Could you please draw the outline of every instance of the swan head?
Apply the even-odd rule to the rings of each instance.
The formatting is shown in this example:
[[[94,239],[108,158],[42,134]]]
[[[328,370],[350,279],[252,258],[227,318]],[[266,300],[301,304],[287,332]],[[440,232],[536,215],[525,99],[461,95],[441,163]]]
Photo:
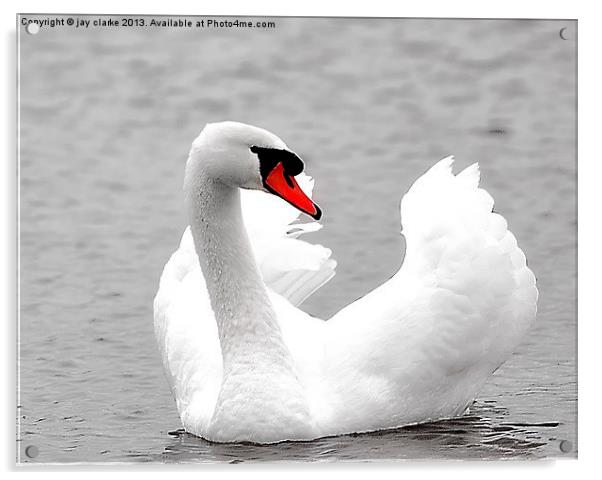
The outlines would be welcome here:
[[[319,207],[302,191],[294,177],[303,171],[304,163],[280,138],[268,131],[257,127],[237,122],[227,121],[207,124],[193,143],[187,165],[187,175],[197,175],[199,169],[213,180],[220,181],[230,186],[264,191],[280,197],[298,209],[317,220],[321,218],[322,213]]]

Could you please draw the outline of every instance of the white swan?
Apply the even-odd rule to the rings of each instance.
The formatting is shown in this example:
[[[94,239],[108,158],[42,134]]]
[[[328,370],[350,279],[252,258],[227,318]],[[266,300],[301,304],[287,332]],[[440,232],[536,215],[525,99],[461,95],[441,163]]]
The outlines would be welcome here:
[[[318,223],[290,225],[302,211],[317,219],[322,212],[303,192],[312,190],[313,182],[301,172],[304,164],[278,137],[262,129],[234,122],[208,124],[194,142],[186,166],[184,189],[191,228],[185,231],[180,246],[165,266],[154,303],[155,331],[167,376],[185,431],[216,442],[250,441],[259,443],[312,439],[323,436],[376,430],[462,415],[490,374],[508,358],[535,318],[537,294],[534,277],[503,217],[492,212],[493,198],[480,187],[477,163],[455,176],[451,173],[452,157],[443,159],[415,182],[400,204],[407,249],[403,266],[389,281],[325,321],[312,317],[295,307],[334,275],[335,264],[328,249],[296,239],[300,233],[319,229]]]

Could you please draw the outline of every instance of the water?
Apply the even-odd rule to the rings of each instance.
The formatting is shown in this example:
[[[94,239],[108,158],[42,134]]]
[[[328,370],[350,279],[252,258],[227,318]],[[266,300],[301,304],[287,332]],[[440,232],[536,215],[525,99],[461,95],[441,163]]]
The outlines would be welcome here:
[[[21,204],[20,440],[21,462],[186,461],[192,462],[444,458],[534,458],[576,455],[576,167],[575,22],[541,21],[278,19],[276,29],[248,30],[42,28],[36,36],[21,33]],[[482,166],[482,183],[496,199],[496,209],[506,217],[538,279],[540,298],[537,324],[510,360],[488,381],[467,418],[386,432],[272,446],[216,445],[177,431],[181,426],[163,374],[152,331],[152,301],[163,265],[176,247],[185,224],[181,186],[188,146],[206,122],[231,119],[263,126],[279,135],[306,160],[307,171],[317,179],[315,197],[325,212],[324,228],[310,239],[331,247],[339,264],[337,276],[303,306],[308,312],[325,318],[386,280],[400,265],[405,247],[399,233],[398,203],[401,195],[432,163],[449,154],[457,156],[456,170],[478,160]],[[22,454],[27,445],[37,445],[40,454],[32,460]],[[559,450],[562,439],[573,443],[569,454]],[[558,37],[563,26],[569,41]]]

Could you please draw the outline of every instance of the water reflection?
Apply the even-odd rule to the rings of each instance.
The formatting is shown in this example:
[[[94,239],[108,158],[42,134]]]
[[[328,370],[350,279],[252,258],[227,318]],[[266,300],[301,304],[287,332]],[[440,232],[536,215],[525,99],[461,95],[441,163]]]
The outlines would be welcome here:
[[[508,412],[490,401],[472,404],[471,413],[459,418],[377,432],[329,437],[307,442],[285,442],[275,445],[223,444],[212,443],[179,430],[170,433],[174,438],[165,448],[162,454],[147,460],[167,462],[226,462],[230,463],[280,461],[329,461],[446,458],[471,459],[498,459],[506,457],[518,458],[540,458],[545,455],[541,448],[548,443],[549,434],[559,426],[558,422],[528,423],[512,423],[503,421]]]

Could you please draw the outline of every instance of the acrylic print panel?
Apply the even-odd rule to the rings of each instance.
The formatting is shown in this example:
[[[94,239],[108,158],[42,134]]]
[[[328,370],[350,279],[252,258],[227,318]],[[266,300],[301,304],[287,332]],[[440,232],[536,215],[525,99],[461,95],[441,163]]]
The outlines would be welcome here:
[[[237,462],[414,459],[529,459],[576,456],[576,21],[557,20],[139,17],[24,15],[18,16],[19,68],[20,320],[19,324],[18,459],[19,463],[90,462]],[[182,187],[190,145],[206,124],[226,120],[259,126],[278,136],[286,145],[257,132],[219,124],[198,143],[188,192],[210,200],[192,209],[203,217],[170,279],[179,282],[191,271],[190,290],[163,293],[162,301],[178,304],[165,314],[183,320],[171,339],[156,345],[152,305],[163,270],[190,220]],[[494,228],[491,214],[475,205],[487,198],[475,192],[476,172],[469,170],[459,191],[444,163],[404,218],[404,233],[414,238],[414,255],[400,234],[399,199],[432,166],[447,155],[455,155],[454,174],[479,161],[482,182],[525,254],[540,291],[534,326],[510,341],[533,299],[520,255],[498,257],[504,223]],[[324,320],[362,296],[361,317],[327,324],[337,333],[325,340],[323,323],[284,305],[301,318],[291,339],[288,318],[271,324],[260,315],[241,315],[241,304],[253,312],[269,303],[261,294],[263,282],[286,296],[305,293],[317,270],[333,267],[327,250],[307,245],[323,245],[337,262],[336,275],[299,306],[302,311]],[[247,248],[234,262],[224,246],[245,246],[239,235],[209,236],[226,227],[224,204],[207,194],[210,185],[227,185],[228,199],[240,184],[253,188],[272,188],[271,193],[242,192],[259,227],[248,234],[268,240],[256,249],[262,277],[240,265],[254,265]],[[238,323],[233,334],[247,349],[234,354],[242,376],[236,378],[242,406],[223,382],[217,322],[224,337],[225,312],[213,315],[195,251],[200,251],[205,272],[212,272],[210,254],[223,261],[224,270],[210,280]],[[294,209],[271,194],[299,203],[292,193],[293,151],[315,181],[313,198],[323,211],[322,230],[286,241],[286,218]],[[212,442],[183,431],[183,425],[212,439],[246,439],[230,433],[235,425],[248,426],[247,438],[262,438],[296,414],[315,423],[303,431],[327,438],[269,445]],[[397,272],[406,254],[409,279],[375,301],[368,294]],[[355,433],[447,416],[457,418],[370,433]],[[193,423],[190,418],[222,423],[224,436]],[[215,370],[203,377],[190,349]],[[172,371],[171,380],[164,375],[161,347]],[[258,322],[267,334],[259,336],[246,322]],[[248,150],[253,142],[271,151],[257,154]],[[213,411],[221,388],[222,419]],[[247,200],[251,194],[270,198],[269,204]],[[245,280],[257,290],[231,289]],[[184,424],[168,382],[174,383]],[[409,297],[421,291],[420,309]],[[210,222],[204,217],[210,206],[217,213]],[[179,295],[190,299],[190,307],[173,299]],[[264,419],[265,428],[253,423],[253,414]],[[459,315],[458,298],[469,302]],[[294,287],[290,273],[301,272]]]

